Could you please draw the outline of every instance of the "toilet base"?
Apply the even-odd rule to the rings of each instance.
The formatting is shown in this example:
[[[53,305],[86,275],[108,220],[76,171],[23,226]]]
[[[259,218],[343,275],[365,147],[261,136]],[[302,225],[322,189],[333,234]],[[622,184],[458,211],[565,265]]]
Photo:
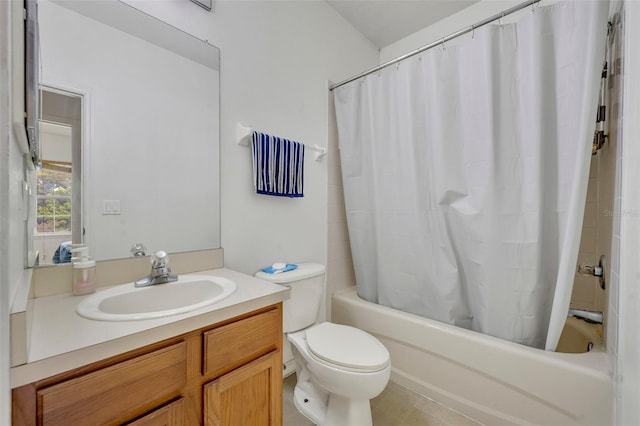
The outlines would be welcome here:
[[[296,409],[316,425],[324,425],[327,411],[327,402],[328,398],[326,394],[318,392],[317,388],[307,381],[297,384],[294,390],[294,404]]]
[[[304,382],[300,386],[296,386],[294,390],[294,402],[296,409],[316,425],[323,426],[371,426],[373,425],[369,400],[355,400],[332,394],[326,395],[315,386],[309,382]]]
[[[370,404],[369,399],[361,400],[355,400],[347,398],[334,394],[330,394],[327,408],[326,419],[322,426],[373,426]]]

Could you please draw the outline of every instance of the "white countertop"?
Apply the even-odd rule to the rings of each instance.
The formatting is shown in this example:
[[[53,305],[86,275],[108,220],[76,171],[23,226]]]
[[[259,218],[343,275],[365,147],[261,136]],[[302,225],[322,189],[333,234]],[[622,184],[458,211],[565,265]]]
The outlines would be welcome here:
[[[237,316],[260,308],[284,301],[289,298],[289,289],[254,277],[224,268],[195,273],[199,275],[221,276],[235,281],[237,285],[235,292],[225,299],[206,307],[182,314],[149,320],[114,322],[90,320],[79,316],[75,311],[76,305],[87,296],[74,296],[70,293],[34,299],[27,359],[27,364],[11,368],[12,384],[13,388],[94,362]],[[96,291],[101,291],[110,287],[103,287]]]

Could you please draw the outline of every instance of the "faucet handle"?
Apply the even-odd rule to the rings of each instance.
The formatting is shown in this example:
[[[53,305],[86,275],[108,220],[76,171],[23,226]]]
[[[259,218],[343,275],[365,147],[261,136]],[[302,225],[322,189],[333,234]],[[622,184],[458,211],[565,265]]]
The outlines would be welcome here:
[[[160,251],[155,252],[151,257],[152,268],[160,268],[165,267],[168,262],[169,262],[169,258],[168,254],[164,251],[160,250]]]
[[[145,245],[141,243],[136,243],[131,246],[130,250],[131,256],[136,257],[143,256],[147,255],[146,254],[147,249]]]

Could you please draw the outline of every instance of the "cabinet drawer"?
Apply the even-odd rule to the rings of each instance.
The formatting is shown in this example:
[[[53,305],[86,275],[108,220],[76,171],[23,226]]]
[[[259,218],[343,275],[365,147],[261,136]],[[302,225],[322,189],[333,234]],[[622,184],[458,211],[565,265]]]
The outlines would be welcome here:
[[[281,309],[278,308],[250,317],[204,332],[203,374],[207,376],[220,374],[231,370],[273,350],[279,348],[282,340],[282,318]]]
[[[186,344],[182,342],[170,346],[102,369],[37,391],[37,398],[39,423],[46,425],[65,425],[112,424],[125,421],[149,409],[151,403],[180,390],[186,382]]]

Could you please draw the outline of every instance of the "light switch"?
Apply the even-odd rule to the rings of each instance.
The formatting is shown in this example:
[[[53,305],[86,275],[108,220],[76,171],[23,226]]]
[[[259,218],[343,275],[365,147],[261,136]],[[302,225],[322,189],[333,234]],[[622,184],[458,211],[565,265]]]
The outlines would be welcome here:
[[[121,215],[120,200],[103,200],[103,205],[102,214],[105,215]]]

